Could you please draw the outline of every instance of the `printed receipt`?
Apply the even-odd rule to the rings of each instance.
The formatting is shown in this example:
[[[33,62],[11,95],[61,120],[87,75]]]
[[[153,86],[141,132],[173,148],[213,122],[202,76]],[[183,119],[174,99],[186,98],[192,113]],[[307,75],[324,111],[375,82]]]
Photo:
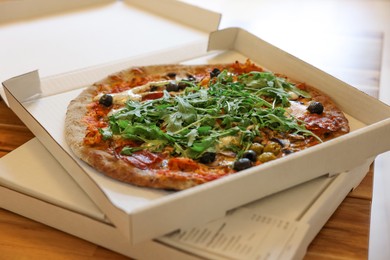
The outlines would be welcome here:
[[[310,225],[293,220],[287,220],[259,214],[247,208],[239,208],[226,216],[201,226],[194,227],[159,238],[162,242],[196,255],[210,259],[243,259],[248,260],[255,259],[259,260],[264,259],[292,259],[300,249],[301,244]]]

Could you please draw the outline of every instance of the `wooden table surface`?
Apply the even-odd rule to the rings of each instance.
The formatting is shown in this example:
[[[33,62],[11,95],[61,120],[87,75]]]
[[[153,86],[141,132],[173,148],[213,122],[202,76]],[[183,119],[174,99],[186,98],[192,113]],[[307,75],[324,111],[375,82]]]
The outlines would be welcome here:
[[[92,259],[126,259],[126,257],[91,243],[13,213],[0,208],[0,259]],[[372,197],[372,168],[361,184],[355,190],[350,193],[310,245],[305,259],[366,259],[368,255],[368,245],[371,201]],[[34,137],[29,130],[5,104],[3,100],[0,100],[0,158]]]

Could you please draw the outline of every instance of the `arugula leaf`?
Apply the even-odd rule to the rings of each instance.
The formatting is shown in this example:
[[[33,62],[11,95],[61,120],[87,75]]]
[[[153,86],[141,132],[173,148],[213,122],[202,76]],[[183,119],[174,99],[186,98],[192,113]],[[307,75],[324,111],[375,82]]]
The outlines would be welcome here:
[[[282,102],[283,106],[288,106],[288,99],[289,95],[288,92],[290,91],[298,95],[306,98],[310,98],[310,95],[306,92],[297,88],[294,84],[290,83],[284,78],[275,76],[272,72],[259,72],[255,71],[240,76],[239,80],[247,86],[247,87],[261,89],[260,93],[265,96],[276,98],[277,103]]]
[[[109,116],[109,127],[99,130],[105,140],[119,134],[122,138],[140,141],[140,147],[123,147],[123,153],[130,154],[139,149],[147,149],[151,151],[161,151],[168,146],[173,148],[175,154],[195,159],[200,157],[205,151],[216,151],[220,139],[229,136],[240,139],[239,143],[229,144],[225,148],[238,153],[248,148],[255,137],[261,134],[260,129],[267,128],[274,130],[316,136],[305,128],[304,124],[286,113],[285,107],[289,106],[289,91],[306,98],[308,94],[287,81],[269,72],[252,72],[233,77],[228,71],[224,70],[216,78],[210,81],[208,87],[203,87],[193,82],[185,82],[188,86],[182,94],[171,96],[166,90],[162,98],[141,102],[129,100],[124,108]]]
[[[135,152],[139,151],[143,149],[142,147],[131,147],[127,146],[125,147],[121,150],[121,154],[126,155],[131,155]]]
[[[98,130],[99,132],[102,136],[103,140],[107,140],[112,138],[113,134],[110,128],[111,127],[107,127],[105,128],[99,128]]]
[[[165,120],[167,132],[170,133],[176,132],[181,129],[184,125],[187,125],[193,123],[197,118],[197,113],[194,107],[185,99],[179,96],[175,97],[176,104],[174,112],[163,117],[164,122]]]
[[[172,114],[168,114],[162,118],[165,121],[167,132],[170,133],[176,132],[182,129],[183,120],[182,118],[182,114],[178,112],[176,112]]]
[[[190,150],[199,154],[200,154],[205,151],[210,147],[216,142],[216,138],[214,137],[207,137],[205,138],[193,143],[193,144],[190,148]]]
[[[201,135],[207,135],[210,131],[213,128],[209,125],[203,125],[205,126],[200,126],[197,130],[200,136]]]
[[[197,120],[197,114],[195,108],[186,100],[185,99],[180,97],[181,96],[176,96],[176,99],[178,103],[178,112],[181,113],[182,117],[184,122],[188,124],[192,123]]]
[[[196,139],[199,135],[199,133],[197,129],[192,129],[192,130],[188,132],[188,133],[184,136],[188,138],[188,141],[187,146],[190,147],[191,147]]]

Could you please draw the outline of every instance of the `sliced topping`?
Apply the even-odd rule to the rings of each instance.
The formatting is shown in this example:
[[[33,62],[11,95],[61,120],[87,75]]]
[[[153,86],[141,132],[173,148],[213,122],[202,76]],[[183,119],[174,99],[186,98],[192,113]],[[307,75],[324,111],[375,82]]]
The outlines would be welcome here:
[[[164,93],[160,91],[161,92],[156,92],[144,93],[146,94],[142,95],[142,99],[143,101],[148,100],[152,100],[156,99],[161,98],[163,97]]]
[[[140,169],[154,168],[157,165],[164,160],[159,156],[146,150],[140,150],[142,151],[137,151],[126,156],[126,152],[125,152],[119,155],[124,159],[134,166]]]

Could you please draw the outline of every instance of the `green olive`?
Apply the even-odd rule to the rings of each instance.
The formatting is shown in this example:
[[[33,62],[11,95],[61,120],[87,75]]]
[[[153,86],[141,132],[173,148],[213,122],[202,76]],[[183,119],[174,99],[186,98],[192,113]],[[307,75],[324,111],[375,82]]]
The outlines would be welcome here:
[[[274,153],[270,152],[266,152],[262,153],[262,154],[258,156],[257,160],[263,163],[276,159],[276,157]]]
[[[259,155],[263,152],[264,146],[259,143],[253,143],[250,147],[249,149],[255,151],[257,155]]]
[[[282,148],[280,144],[276,142],[271,141],[269,142],[268,142],[264,148],[263,152],[270,152],[274,154],[274,155],[278,155],[280,153],[281,149]]]

